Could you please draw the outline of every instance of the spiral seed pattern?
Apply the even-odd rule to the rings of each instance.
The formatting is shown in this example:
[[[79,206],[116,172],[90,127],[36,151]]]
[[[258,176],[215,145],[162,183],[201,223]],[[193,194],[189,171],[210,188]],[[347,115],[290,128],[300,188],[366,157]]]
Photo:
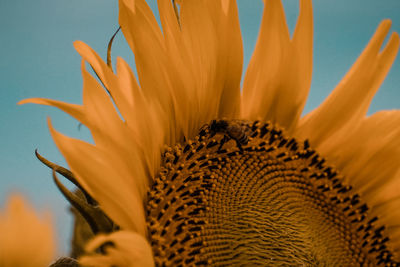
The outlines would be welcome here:
[[[149,235],[157,266],[399,266],[387,245],[388,238],[385,234],[385,227],[380,225],[378,218],[368,216],[368,207],[353,190],[342,182],[342,178],[335,169],[327,165],[324,160],[310,146],[308,141],[300,142],[285,135],[284,131],[278,127],[267,123],[241,121],[241,126],[249,139],[249,143],[240,152],[233,139],[219,147],[224,135],[220,134],[210,137],[207,129],[203,129],[195,139],[167,150],[163,158],[163,166],[160,174],[156,177],[148,195],[147,216]]]

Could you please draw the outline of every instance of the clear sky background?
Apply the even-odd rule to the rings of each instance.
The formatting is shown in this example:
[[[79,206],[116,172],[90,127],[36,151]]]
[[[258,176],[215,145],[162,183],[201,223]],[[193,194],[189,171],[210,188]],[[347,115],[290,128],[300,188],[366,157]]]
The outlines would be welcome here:
[[[65,167],[65,162],[53,143],[46,125],[46,117],[50,116],[56,129],[72,137],[90,140],[90,133],[83,127],[78,131],[78,123],[63,113],[53,108],[34,105],[16,106],[19,100],[30,97],[45,97],[73,103],[81,103],[82,85],[80,70],[80,58],[73,48],[73,40],[83,40],[105,58],[107,43],[118,26],[118,0],[0,0],[0,187],[0,207],[3,207],[7,197],[12,192],[22,192],[38,210],[51,210],[56,224],[61,253],[67,253],[69,249],[68,241],[72,228],[66,201],[53,184],[50,171],[35,158],[34,151],[36,147],[43,156]],[[304,113],[308,112],[319,105],[340,80],[362,51],[382,19],[389,18],[393,21],[392,30],[400,32],[400,0],[314,0],[314,68],[312,85]],[[247,66],[256,41],[263,7],[262,0],[238,0],[244,47],[244,66]],[[400,108],[400,59],[398,58],[380,90],[373,101],[369,113],[373,113],[379,110]],[[119,34],[113,44],[113,57],[122,56],[134,67],[134,61],[122,34]],[[298,12],[298,0],[284,0],[289,27],[293,30]],[[155,8],[155,0],[150,0],[150,5]]]

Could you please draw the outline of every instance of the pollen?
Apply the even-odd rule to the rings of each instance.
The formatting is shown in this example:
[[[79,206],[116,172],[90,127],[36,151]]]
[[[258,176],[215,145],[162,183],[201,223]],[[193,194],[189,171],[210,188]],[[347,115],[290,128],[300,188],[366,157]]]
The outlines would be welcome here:
[[[385,227],[379,224],[379,218],[369,216],[368,207],[350,185],[344,184],[342,176],[312,149],[308,141],[300,141],[288,136],[283,129],[269,123],[242,121],[240,125],[249,142],[240,149],[233,138],[227,138],[225,133],[212,134],[205,128],[194,138],[165,151],[161,170],[149,190],[146,209],[147,215],[148,236],[152,247],[156,266],[257,266],[398,266],[387,243],[389,239],[385,234]]]

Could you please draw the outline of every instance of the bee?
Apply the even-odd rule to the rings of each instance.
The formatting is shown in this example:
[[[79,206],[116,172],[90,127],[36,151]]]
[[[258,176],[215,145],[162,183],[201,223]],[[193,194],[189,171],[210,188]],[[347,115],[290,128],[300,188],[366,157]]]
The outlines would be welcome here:
[[[242,153],[243,151],[242,145],[247,145],[249,141],[249,139],[245,131],[245,128],[237,122],[235,121],[231,121],[220,119],[222,120],[212,120],[208,128],[211,135],[212,136],[213,136],[218,133],[224,134],[224,138],[221,141],[219,149],[220,150],[224,143],[228,141],[229,139],[233,139],[236,143],[237,146]]]

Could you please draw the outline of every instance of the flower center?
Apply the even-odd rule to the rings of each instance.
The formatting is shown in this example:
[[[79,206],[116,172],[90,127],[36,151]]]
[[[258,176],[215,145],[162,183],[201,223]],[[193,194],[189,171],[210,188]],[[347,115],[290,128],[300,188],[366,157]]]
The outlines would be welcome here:
[[[268,123],[237,121],[224,121],[224,128],[214,128],[214,120],[209,127],[204,127],[194,141],[189,141],[165,152],[163,166],[159,176],[155,179],[148,196],[147,217],[150,241],[153,249],[156,266],[205,265],[220,266],[255,265],[338,266],[377,265],[397,266],[385,243],[389,240],[384,234],[384,227],[377,224],[377,218],[368,216],[368,208],[353,191],[350,186],[345,186],[339,174],[311,149],[307,141],[301,143],[284,135],[282,130]]]

